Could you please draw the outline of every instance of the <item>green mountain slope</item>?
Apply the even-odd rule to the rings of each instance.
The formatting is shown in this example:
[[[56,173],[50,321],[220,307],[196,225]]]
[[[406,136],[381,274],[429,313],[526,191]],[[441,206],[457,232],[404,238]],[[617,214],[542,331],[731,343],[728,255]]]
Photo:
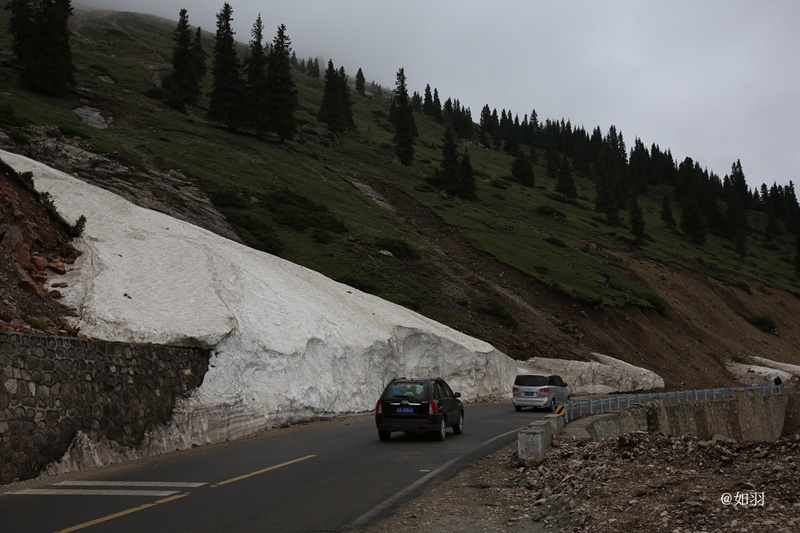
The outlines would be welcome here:
[[[491,343],[518,359],[534,356],[585,358],[595,350],[665,374],[669,385],[729,382],[724,359],[757,355],[791,361],[790,345],[795,341],[798,279],[794,272],[795,241],[788,230],[767,246],[758,244],[767,222],[764,213],[749,212],[751,229],[748,254],[741,258],[730,241],[710,233],[705,244],[698,246],[660,221],[661,200],[672,188],[652,185],[639,199],[648,238],[644,246],[635,248],[624,211],[621,224],[611,225],[595,211],[595,179],[575,171],[578,199],[567,203],[555,191],[557,180],[535,164],[536,188],[524,187],[511,177],[512,156],[473,142],[459,145],[460,154],[468,148],[477,183],[478,201],[465,201],[442,194],[427,183],[442,158],[443,127],[428,116],[414,115],[419,130],[414,164],[404,167],[393,154],[392,131],[388,118],[392,87],[362,96],[352,92],[356,131],[333,137],[317,119],[325,81],[295,72],[300,104],[298,137],[286,144],[271,138],[259,140],[246,131],[234,132],[205,120],[206,97],[184,115],[149,97],[162,74],[169,72],[174,22],[135,14],[76,11],[71,24],[77,84],[74,94],[61,98],[43,97],[21,89],[14,68],[0,69],[3,98],[2,129],[7,135],[5,148],[22,153],[33,150],[36,126],[58,126],[49,135],[62,143],[78,142],[129,167],[162,172],[179,171],[223,214],[242,242],[320,272],[339,281],[397,303]],[[150,182],[128,184],[159,198],[164,210],[180,210],[183,199]],[[85,123],[74,110],[84,105],[97,110],[111,125],[102,129]],[[684,309],[708,289],[711,308]],[[674,367],[696,353],[702,372]],[[0,35],[3,58],[9,58],[10,36]],[[80,177],[104,185],[90,171]],[[207,35],[206,52],[213,50],[213,39]],[[1,13],[0,26],[7,27],[7,12]]]

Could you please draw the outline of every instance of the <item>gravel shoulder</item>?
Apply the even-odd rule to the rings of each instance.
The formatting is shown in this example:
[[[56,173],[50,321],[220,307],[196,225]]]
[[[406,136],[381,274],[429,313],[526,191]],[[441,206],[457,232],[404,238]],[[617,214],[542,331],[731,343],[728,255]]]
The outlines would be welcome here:
[[[800,529],[800,434],[773,443],[753,442],[745,443],[722,439],[703,441],[691,436],[669,436],[639,432],[601,441],[558,439],[540,462],[519,465],[515,444],[508,446],[472,465],[449,480],[428,488],[417,497],[398,506],[391,515],[360,530],[364,533],[379,533],[398,529],[450,533],[567,531],[572,532],[709,532],[726,531],[749,532],[794,532]]]

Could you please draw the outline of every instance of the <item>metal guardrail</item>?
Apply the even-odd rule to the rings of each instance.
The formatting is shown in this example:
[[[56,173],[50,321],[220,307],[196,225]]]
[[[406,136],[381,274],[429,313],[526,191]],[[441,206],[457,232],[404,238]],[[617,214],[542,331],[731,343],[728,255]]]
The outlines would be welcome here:
[[[567,422],[588,416],[621,409],[656,401],[671,404],[685,403],[719,399],[732,397],[735,392],[743,392],[748,395],[754,395],[758,394],[764,396],[784,392],[783,386],[770,385],[766,386],[719,388],[653,393],[641,393],[609,396],[580,400],[570,401],[566,406],[566,418]]]

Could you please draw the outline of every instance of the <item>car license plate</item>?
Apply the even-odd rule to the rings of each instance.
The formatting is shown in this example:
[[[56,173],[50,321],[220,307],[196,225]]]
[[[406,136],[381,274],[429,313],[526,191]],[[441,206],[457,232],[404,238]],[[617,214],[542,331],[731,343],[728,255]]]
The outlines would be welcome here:
[[[524,396],[536,396],[536,393],[534,392],[524,392]]]
[[[414,412],[413,407],[397,407],[396,412],[398,414],[413,414]]]

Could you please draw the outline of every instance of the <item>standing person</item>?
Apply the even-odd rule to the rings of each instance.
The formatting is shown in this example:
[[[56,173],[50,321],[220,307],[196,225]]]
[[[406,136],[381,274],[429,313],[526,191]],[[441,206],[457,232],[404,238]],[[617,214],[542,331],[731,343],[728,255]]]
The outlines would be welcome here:
[[[773,381],[775,386],[778,387],[778,390],[781,391],[783,390],[782,381],[780,377],[781,376],[776,376]]]

